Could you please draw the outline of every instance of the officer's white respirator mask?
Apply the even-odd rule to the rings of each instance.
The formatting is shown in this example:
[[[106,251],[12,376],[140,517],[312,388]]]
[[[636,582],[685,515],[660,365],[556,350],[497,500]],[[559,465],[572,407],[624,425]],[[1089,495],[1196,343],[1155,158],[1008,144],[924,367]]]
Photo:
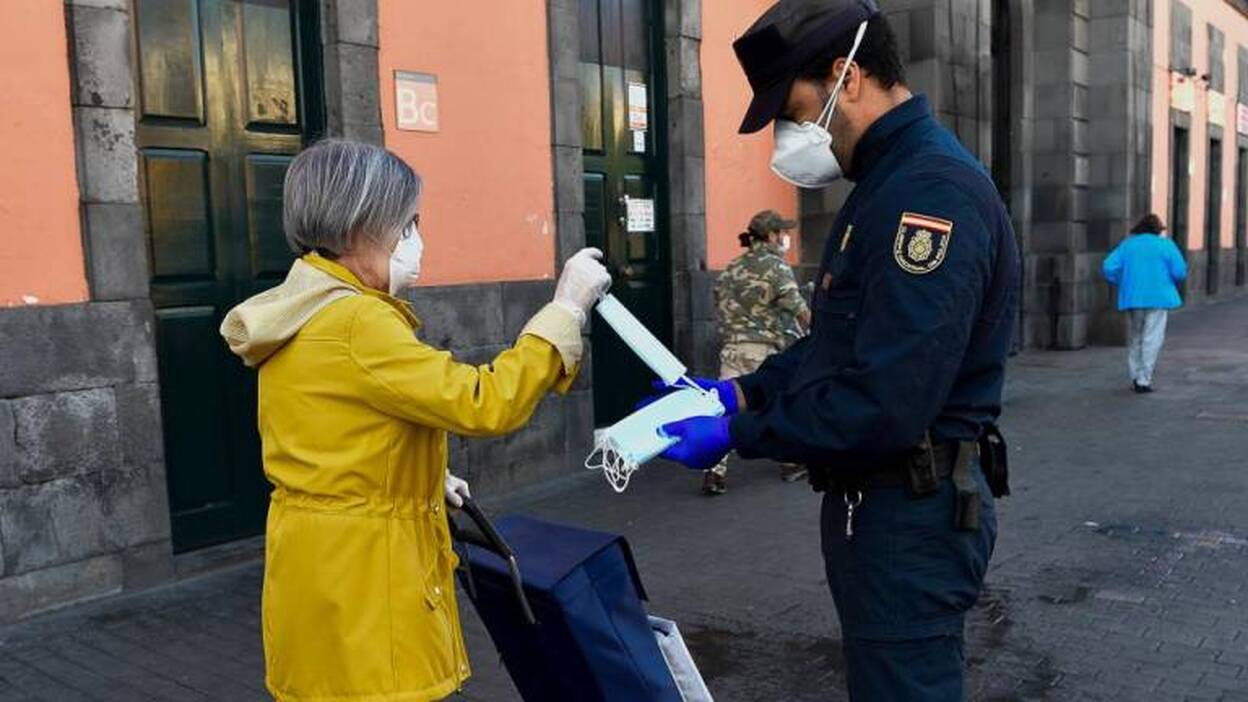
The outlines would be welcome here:
[[[816,121],[797,123],[790,120],[776,119],[774,129],[774,147],[771,169],[782,179],[796,186],[808,189],[817,189],[826,187],[843,177],[843,170],[832,149],[832,138],[829,129],[837,100],[867,28],[865,20],[858,28],[855,39],[842,71],[827,102]]]
[[[609,427],[594,432],[594,449],[585,461],[585,468],[602,471],[607,481],[616,492],[621,493],[626,489],[632,474],[643,464],[657,456],[679,440],[662,433],[662,426],[695,416],[723,416],[725,408],[716,392],[703,389],[687,377],[687,368],[635,317],[612,295],[608,294],[600,301],[595,309],[639,358],[670,387],[679,389],[636,411]]]
[[[405,288],[413,286],[419,278],[421,271],[421,262],[423,255],[423,241],[416,224],[412,222],[403,232],[389,260],[389,294],[396,295]]]

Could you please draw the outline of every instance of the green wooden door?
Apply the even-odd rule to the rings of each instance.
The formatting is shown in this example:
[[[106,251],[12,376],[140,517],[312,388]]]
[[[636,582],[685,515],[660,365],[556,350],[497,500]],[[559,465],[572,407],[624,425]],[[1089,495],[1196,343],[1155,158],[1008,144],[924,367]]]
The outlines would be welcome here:
[[[656,3],[646,0],[580,0],[580,31],[585,221],[587,243],[604,249],[614,281],[612,292],[666,344],[671,342],[670,269],[665,194],[662,184],[663,112],[654,108],[665,92],[657,88],[658,63],[655,59],[656,23],[662,21]],[[630,412],[649,387],[653,375],[609,329],[595,317],[592,331],[595,420],[599,426],[609,424]]]
[[[289,0],[135,0],[140,90],[138,127],[139,177],[148,234],[170,505],[175,550],[187,550],[262,532],[268,491],[262,472],[256,420],[256,376],[227,350],[217,331],[223,315],[236,303],[279,282],[293,260],[280,226],[282,182],[288,162],[323,123],[316,56],[301,50],[318,26],[310,5]]]

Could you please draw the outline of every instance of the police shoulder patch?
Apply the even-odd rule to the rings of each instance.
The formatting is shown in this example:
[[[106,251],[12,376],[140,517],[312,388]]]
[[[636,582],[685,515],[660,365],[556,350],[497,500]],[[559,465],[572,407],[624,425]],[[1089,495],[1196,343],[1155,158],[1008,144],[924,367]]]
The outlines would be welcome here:
[[[898,265],[907,272],[918,275],[929,273],[937,269],[944,262],[953,228],[953,222],[944,219],[903,211],[894,244],[894,257]]]

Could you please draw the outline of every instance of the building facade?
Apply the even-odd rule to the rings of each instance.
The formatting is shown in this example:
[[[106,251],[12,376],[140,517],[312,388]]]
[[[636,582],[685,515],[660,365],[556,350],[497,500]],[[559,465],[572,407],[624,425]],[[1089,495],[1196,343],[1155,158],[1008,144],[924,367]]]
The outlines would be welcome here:
[[[560,261],[585,244],[605,248],[618,296],[699,372],[714,371],[717,355],[711,287],[738,249],[736,236],[757,209],[801,215],[792,261],[809,275],[847,187],[800,194],[769,174],[770,135],[735,134],[750,93],[729,46],[771,0],[518,0],[483,4],[374,0],[26,0],[0,4],[0,159],[0,480],[0,624],[81,599],[152,586],[233,553],[255,552],[266,506],[254,412],[255,375],[227,353],[215,330],[231,305],[280,281],[292,259],[281,233],[281,182],[292,155],[319,137],[337,136],[383,144],[410,162],[426,180],[421,229],[427,243],[423,284],[411,294],[427,341],[482,364],[511,343],[527,318],[551,297]],[[1098,263],[1140,214],[1151,209],[1169,218],[1193,265],[1188,299],[1231,294],[1244,283],[1244,221],[1248,32],[1244,3],[1219,0],[879,0],[898,32],[913,87],[929,94],[938,115],[991,170],[1010,206],[1027,260],[1019,342],[1027,346],[1075,348],[1122,337]],[[530,428],[502,440],[453,442],[452,466],[487,497],[576,473],[590,447],[592,429],[624,414],[648,384],[646,372],[605,328],[593,327],[590,364],[571,394],[545,402]]]

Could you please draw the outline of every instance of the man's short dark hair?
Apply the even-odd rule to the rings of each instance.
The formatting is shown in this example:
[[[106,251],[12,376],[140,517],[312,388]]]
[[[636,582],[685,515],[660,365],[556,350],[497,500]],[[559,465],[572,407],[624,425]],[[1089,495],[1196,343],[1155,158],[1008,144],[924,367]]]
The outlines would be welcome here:
[[[874,78],[884,89],[890,89],[897,85],[906,85],[905,71],[899,51],[897,37],[886,17],[881,14],[871,19],[854,60],[865,73]],[[823,80],[828,77],[836,60],[849,56],[857,30],[856,25],[830,45],[828,51],[820,53],[799,70],[798,77],[813,80]]]

